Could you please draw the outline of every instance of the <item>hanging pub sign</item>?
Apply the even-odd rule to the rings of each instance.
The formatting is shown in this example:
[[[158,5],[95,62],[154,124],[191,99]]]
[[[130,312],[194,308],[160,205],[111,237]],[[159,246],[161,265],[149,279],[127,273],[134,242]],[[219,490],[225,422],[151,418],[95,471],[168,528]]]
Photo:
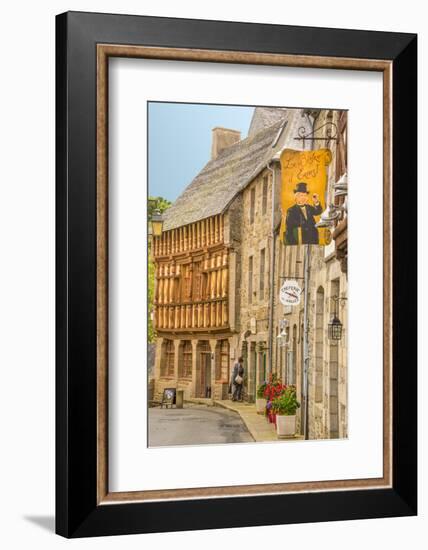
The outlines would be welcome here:
[[[295,280],[285,280],[283,284],[280,289],[280,294],[279,299],[282,304],[288,306],[299,305],[301,296],[302,290],[297,281]]]
[[[307,151],[300,151],[289,149],[284,149],[280,156],[281,170],[281,206],[282,218],[280,232],[280,240],[287,245],[310,244],[317,245],[327,245],[331,240],[330,229],[316,227],[319,218],[326,206],[325,201],[327,186],[327,168],[331,161],[332,155],[329,149],[324,148],[319,150]]]

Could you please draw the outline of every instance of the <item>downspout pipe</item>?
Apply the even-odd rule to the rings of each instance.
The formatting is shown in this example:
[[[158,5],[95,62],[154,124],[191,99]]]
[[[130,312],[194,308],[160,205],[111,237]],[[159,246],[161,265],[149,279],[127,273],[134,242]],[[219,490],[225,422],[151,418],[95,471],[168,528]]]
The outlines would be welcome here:
[[[310,245],[306,244],[305,246],[304,267],[304,330],[303,353],[303,389],[305,401],[304,404],[304,412],[303,433],[305,441],[309,439],[309,386],[308,382],[310,357],[309,352],[309,305],[310,295],[309,291],[310,279],[310,274],[311,250]],[[311,120],[310,114],[306,114],[308,120],[312,127],[312,134],[314,129],[315,120]],[[314,142],[311,140],[311,150],[314,150]]]
[[[272,159],[267,163],[266,168],[272,173],[271,206],[271,247],[270,270],[269,308],[268,344],[269,357],[268,364],[268,373],[271,374],[273,369],[273,336],[274,314],[274,299],[275,265],[276,251],[275,214],[275,194],[276,186],[275,169],[271,167],[272,163]],[[288,118],[282,124],[272,144],[272,150],[276,147],[284,131],[288,124]]]
[[[305,245],[304,268],[304,324],[303,357],[303,390],[305,402],[304,403],[304,416],[303,429],[304,439],[309,439],[309,397],[308,392],[309,358],[309,292],[310,270],[310,254],[311,252],[310,245]]]
[[[269,161],[266,167],[272,173],[271,206],[271,247],[270,270],[269,308],[268,342],[268,374],[271,375],[273,368],[273,335],[274,313],[274,297],[275,265],[276,250],[275,223],[274,215],[275,213],[275,192],[276,186],[275,169],[271,167],[271,161]]]

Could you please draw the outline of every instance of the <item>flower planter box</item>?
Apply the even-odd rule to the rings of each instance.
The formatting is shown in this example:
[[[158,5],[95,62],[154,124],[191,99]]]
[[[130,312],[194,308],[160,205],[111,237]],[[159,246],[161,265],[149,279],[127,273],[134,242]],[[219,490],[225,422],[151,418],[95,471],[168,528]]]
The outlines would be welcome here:
[[[278,437],[284,437],[291,436],[295,435],[296,429],[296,415],[276,415],[276,421],[277,433]]]
[[[256,401],[256,408],[257,414],[265,414],[265,411],[267,400],[263,398],[257,398]]]

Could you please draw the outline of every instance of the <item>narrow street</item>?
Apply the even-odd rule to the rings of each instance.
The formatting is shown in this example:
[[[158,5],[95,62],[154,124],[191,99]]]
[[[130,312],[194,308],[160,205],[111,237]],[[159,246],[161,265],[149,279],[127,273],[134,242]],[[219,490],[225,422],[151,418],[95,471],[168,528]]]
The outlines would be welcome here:
[[[219,444],[253,442],[253,438],[237,413],[218,407],[211,407],[200,405],[186,405],[184,409],[171,409],[149,408],[149,447],[185,445]]]

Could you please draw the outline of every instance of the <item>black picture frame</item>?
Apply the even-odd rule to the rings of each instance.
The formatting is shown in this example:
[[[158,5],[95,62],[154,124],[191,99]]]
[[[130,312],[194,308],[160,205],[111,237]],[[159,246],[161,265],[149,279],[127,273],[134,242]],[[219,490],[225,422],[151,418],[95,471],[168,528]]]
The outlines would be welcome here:
[[[417,35],[409,34],[136,16],[69,12],[56,17],[56,390],[56,532],[65,537],[76,537],[282,524],[416,515],[417,511],[417,229]],[[393,201],[392,245],[393,249],[393,305],[392,310],[393,344],[392,394],[393,406],[393,479],[391,488],[332,491],[224,498],[97,504],[97,397],[96,236],[96,173],[97,169],[96,116],[96,47],[99,43],[285,54],[387,60],[392,61]],[[401,203],[403,188],[411,198],[403,209]]]

